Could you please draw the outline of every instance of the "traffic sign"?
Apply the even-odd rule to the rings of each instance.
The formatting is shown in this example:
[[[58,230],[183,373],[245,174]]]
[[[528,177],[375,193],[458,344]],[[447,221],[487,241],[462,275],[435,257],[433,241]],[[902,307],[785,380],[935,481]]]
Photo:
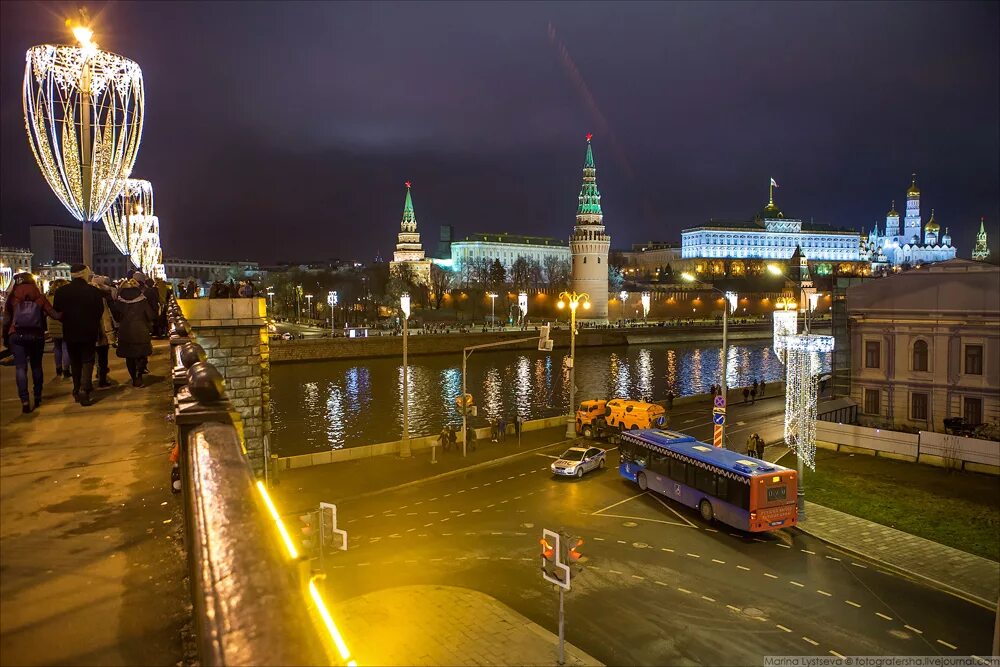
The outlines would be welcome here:
[[[718,425],[714,425],[713,444],[716,448],[721,448],[723,445],[722,426]]]
[[[717,408],[713,408],[713,414],[726,414],[726,408],[721,408],[715,407]]]
[[[725,397],[720,395],[715,397],[714,402],[714,406],[718,408],[725,408],[726,402]]]
[[[720,426],[725,424],[725,413],[717,414],[719,413],[713,415],[713,421],[715,425]]]

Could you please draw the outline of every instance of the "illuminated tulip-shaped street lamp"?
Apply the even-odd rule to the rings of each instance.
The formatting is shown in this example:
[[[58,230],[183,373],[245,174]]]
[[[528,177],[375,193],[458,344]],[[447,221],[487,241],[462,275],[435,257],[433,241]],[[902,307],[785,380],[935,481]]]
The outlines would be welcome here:
[[[560,310],[568,306],[570,310],[571,336],[571,348],[568,363],[570,372],[569,385],[569,413],[566,436],[568,438],[576,438],[575,419],[575,346],[576,324],[576,313],[579,306],[587,310],[591,307],[589,295],[585,293],[567,292],[561,292],[557,306]]]
[[[142,73],[138,64],[124,57],[98,49],[89,26],[84,23],[72,29],[79,46],[43,45],[28,48],[23,84],[23,108],[28,139],[37,163],[45,179],[62,204],[82,225],[82,254],[84,263],[93,266],[92,227],[105,213],[122,191],[135,163],[140,142],[144,111],[144,90]]]
[[[400,306],[403,331],[402,337],[403,341],[402,352],[403,357],[402,368],[402,394],[403,416],[403,437],[399,455],[405,458],[411,456],[410,437],[408,415],[408,401],[409,397],[408,386],[408,351],[407,347],[408,335],[408,320],[411,310],[411,301],[409,293],[405,293],[400,296]]]

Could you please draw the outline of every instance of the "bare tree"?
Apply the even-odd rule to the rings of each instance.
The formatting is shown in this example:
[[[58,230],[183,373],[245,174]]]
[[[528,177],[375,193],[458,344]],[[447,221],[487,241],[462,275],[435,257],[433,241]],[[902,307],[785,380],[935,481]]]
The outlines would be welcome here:
[[[531,290],[535,292],[539,291],[544,287],[545,281],[544,274],[541,263],[536,259],[532,258],[527,261],[528,279],[528,284]]]
[[[566,260],[560,259],[554,256],[545,256],[543,263],[546,281],[550,288],[557,289],[565,289],[569,284],[571,276],[571,268],[570,263]]]
[[[451,272],[433,263],[430,270],[430,278],[432,294],[436,309],[440,309],[444,297],[452,285],[453,277]]]
[[[518,256],[511,267],[510,276],[510,281],[515,292],[527,291],[530,282],[528,261],[522,256]]]

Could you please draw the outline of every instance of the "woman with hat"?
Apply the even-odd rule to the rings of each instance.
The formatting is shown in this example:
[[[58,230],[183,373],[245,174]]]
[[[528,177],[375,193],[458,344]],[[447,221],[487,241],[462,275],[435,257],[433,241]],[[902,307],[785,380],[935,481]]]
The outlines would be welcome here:
[[[134,387],[142,387],[142,375],[145,371],[149,356],[152,352],[151,339],[151,329],[155,319],[155,313],[138,282],[133,279],[128,279],[121,285],[114,303],[115,314],[119,325],[117,356],[126,360],[126,365]]]

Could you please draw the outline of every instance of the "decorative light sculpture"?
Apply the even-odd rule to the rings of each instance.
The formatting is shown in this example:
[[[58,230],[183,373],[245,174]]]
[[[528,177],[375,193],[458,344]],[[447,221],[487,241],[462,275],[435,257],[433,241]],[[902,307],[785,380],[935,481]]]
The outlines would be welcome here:
[[[0,261],[0,290],[4,295],[12,283],[13,277],[13,268]]]
[[[641,292],[641,302],[643,311],[643,315],[644,319],[647,317],[650,310],[651,300],[651,294],[648,292]]]
[[[527,293],[522,291],[518,295],[518,307],[520,311],[522,322],[526,315],[528,308],[528,297]]]
[[[136,224],[132,225],[133,219],[137,216],[154,216],[153,187],[148,180],[127,178],[120,196],[112,203],[103,216],[102,221],[111,239],[122,254],[133,257],[142,233],[143,221],[139,219],[135,220]]]
[[[90,29],[81,25],[73,30],[80,46],[42,45],[28,48],[23,85],[23,107],[28,139],[40,170],[59,200],[74,217],[83,223],[83,259],[88,265],[93,263],[92,223],[100,219],[121,192],[136,160],[142,129],[144,110],[144,87],[140,66],[132,60],[98,49]]]
[[[796,335],[798,328],[798,312],[794,308],[794,303],[791,308],[786,310],[777,310],[773,312],[773,348],[782,364],[786,363],[786,351],[784,347],[787,337]],[[783,304],[778,303],[779,307]]]
[[[153,215],[139,216],[140,220],[137,222],[138,230],[138,235],[135,245],[135,250],[131,256],[133,263],[148,275],[152,274],[156,266],[162,264],[162,251],[160,246],[158,217]]]
[[[832,336],[802,334],[785,336],[781,344],[786,354],[786,405],[784,431],[785,442],[807,466],[815,471],[815,426],[817,411],[818,383],[821,370],[821,354],[832,352],[834,345],[834,340]]]

